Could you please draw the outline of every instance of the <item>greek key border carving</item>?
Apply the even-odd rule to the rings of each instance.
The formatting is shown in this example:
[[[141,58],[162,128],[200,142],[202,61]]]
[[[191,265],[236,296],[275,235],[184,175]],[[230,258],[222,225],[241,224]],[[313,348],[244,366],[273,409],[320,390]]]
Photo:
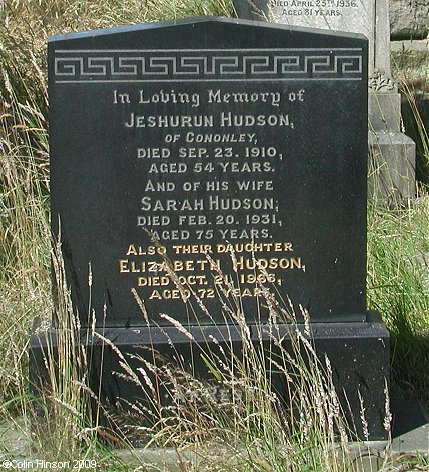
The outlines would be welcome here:
[[[240,81],[257,80],[292,80],[296,79],[317,80],[323,79],[340,80],[362,80],[363,62],[362,50],[358,48],[316,48],[314,49],[250,49],[218,50],[56,50],[54,58],[54,69],[55,81],[60,83],[69,82],[145,82],[161,80],[166,81],[215,81],[236,80]]]

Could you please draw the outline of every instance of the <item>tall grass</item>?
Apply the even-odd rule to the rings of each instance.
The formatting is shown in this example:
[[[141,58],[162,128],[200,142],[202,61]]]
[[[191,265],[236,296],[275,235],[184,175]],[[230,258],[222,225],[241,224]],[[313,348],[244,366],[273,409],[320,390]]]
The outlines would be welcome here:
[[[49,316],[49,273],[48,266],[50,246],[49,239],[47,199],[49,189],[47,153],[47,122],[40,108],[40,99],[46,106],[46,91],[43,78],[39,73],[33,75],[33,82],[23,81],[19,92],[14,88],[12,80],[21,80],[22,76],[14,63],[10,74],[4,65],[0,71],[0,79],[2,84],[1,109],[2,130],[0,136],[2,140],[0,160],[2,174],[1,187],[3,211],[1,215],[2,247],[1,254],[1,296],[3,316],[0,317],[0,337],[1,341],[0,372],[1,391],[0,398],[19,393],[22,387],[22,381],[25,376],[25,349],[31,324],[35,316]],[[30,87],[39,87],[41,97],[36,97]],[[30,62],[29,67],[38,72],[37,67]]]
[[[172,359],[168,359],[148,346],[139,354],[125,354],[100,334],[96,334],[117,357],[121,369],[114,374],[133,385],[135,400],[127,404],[130,413],[117,418],[116,423],[121,425],[122,431],[116,432],[125,444],[131,438],[141,445],[174,448],[181,462],[185,463],[188,456],[179,451],[195,451],[193,459],[195,469],[184,470],[300,471],[307,470],[343,471],[352,467],[352,463],[361,461],[359,454],[349,452],[349,441],[353,434],[348,428],[332,380],[332,372],[329,359],[320,360],[311,342],[310,325],[299,326],[291,310],[278,303],[266,287],[260,286],[262,296],[256,311],[269,310],[269,323],[255,335],[251,334],[241,307],[241,299],[225,295],[236,287],[231,278],[219,291],[219,299],[223,307],[225,327],[214,327],[209,336],[203,338],[197,326],[200,312],[211,318],[200,299],[194,295],[188,303],[193,322],[191,328],[164,314],[164,320],[193,345],[192,352],[197,363],[203,361],[212,378],[207,381],[207,374],[201,378],[179,353]],[[284,321],[288,322],[292,348],[285,348],[285,334],[278,325]],[[157,340],[161,332],[174,350],[168,328],[151,328],[157,330]],[[275,386],[286,385],[286,398],[277,396]],[[145,319],[147,315],[143,301],[136,296]]]
[[[25,349],[34,316],[49,318],[51,310],[49,272],[51,243],[48,212],[49,188],[48,109],[46,66],[46,44],[48,35],[71,31],[82,30],[189,15],[216,14],[227,14],[232,8],[229,1],[187,1],[157,2],[79,1],[9,0],[0,12],[0,100],[1,138],[0,223],[1,300],[4,316],[0,317],[0,398],[6,398],[19,392],[25,382],[26,374]]]
[[[394,60],[394,68],[399,87],[405,102],[404,131],[416,141],[416,175],[423,183],[418,184],[416,198],[408,201],[398,200],[391,211],[371,201],[369,209],[368,230],[368,303],[371,308],[378,309],[382,314],[392,337],[392,346],[393,394],[400,397],[419,398],[429,407],[429,376],[426,369],[414,367],[423,365],[429,357],[429,197],[427,184],[429,180],[429,134],[427,118],[423,113],[422,92],[429,92],[428,68],[422,67],[410,70],[405,51],[399,58],[404,60],[401,68],[398,59]]]
[[[417,199],[409,203],[408,207],[391,211],[378,207],[370,208],[368,235],[368,306],[381,312],[392,337],[392,363],[394,387],[400,390],[393,393],[399,396],[422,399],[428,406],[429,376],[426,369],[417,366],[423,366],[429,357],[429,197],[425,192]]]

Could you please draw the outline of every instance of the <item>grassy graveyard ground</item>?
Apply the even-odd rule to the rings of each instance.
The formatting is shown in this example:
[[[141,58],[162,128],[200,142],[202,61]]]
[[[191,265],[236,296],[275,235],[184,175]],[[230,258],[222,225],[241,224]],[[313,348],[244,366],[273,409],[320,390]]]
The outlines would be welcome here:
[[[120,1],[6,0],[4,10],[0,12],[0,173],[0,417],[16,430],[12,439],[1,423],[0,431],[0,460],[39,453],[44,460],[96,459],[99,470],[158,470],[140,463],[137,457],[127,465],[103,446],[89,419],[89,393],[85,386],[84,372],[77,368],[84,359],[76,353],[70,333],[74,320],[65,286],[62,291],[62,302],[64,345],[61,382],[53,382],[53,392],[45,402],[35,401],[28,393],[27,354],[28,340],[36,315],[48,323],[51,315],[50,262],[52,254],[57,262],[57,276],[61,280],[61,259],[51,252],[49,221],[48,104],[46,84],[46,37],[52,34],[167,18],[208,14],[231,15],[232,9],[228,1]],[[197,444],[202,455],[197,470],[320,470],[351,470],[353,459],[329,380],[323,373],[328,368],[315,361],[306,370],[301,362],[298,348],[312,350],[297,338],[296,365],[286,372],[301,392],[294,406],[301,414],[301,423],[289,418],[289,430],[282,427],[284,419],[265,381],[265,371],[258,352],[248,345],[246,362],[238,362],[243,374],[240,381],[218,365],[214,372],[222,371],[225,383],[237,382],[240,394],[221,408],[208,397],[202,403],[192,403],[190,411],[177,413],[180,420],[173,424],[161,422],[152,436],[153,445],[169,445],[177,450],[179,470],[194,470],[180,451],[183,446]],[[381,312],[392,336],[392,396],[400,398],[421,398],[429,407],[429,375],[427,368],[429,347],[429,193],[422,187],[417,198],[408,204],[388,209],[370,202],[368,214],[368,306]],[[428,70],[420,70],[417,81],[407,70],[397,69],[401,86],[409,100],[419,144],[419,159],[424,167],[429,161],[429,139],[414,98],[414,88],[428,92]],[[375,470],[427,470],[428,459],[417,455],[394,459],[387,454]],[[55,419],[30,435],[28,426],[35,411]],[[343,435],[335,451],[333,421],[338,421],[337,428]],[[192,378],[187,380],[196,391],[204,392],[203,386]],[[164,371],[168,381],[173,382],[170,371]],[[26,447],[28,440],[33,444],[33,451]],[[204,432],[210,424],[210,437]]]

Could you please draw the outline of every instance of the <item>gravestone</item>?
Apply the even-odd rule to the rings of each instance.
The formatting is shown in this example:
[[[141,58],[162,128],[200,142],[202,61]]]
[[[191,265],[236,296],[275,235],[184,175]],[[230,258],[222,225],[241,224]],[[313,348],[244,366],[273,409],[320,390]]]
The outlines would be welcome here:
[[[67,278],[83,332],[95,326],[123,352],[132,353],[139,346],[155,345],[163,354],[171,355],[171,339],[185,359],[198,347],[171,324],[171,318],[185,327],[201,344],[224,335],[238,345],[241,340],[224,308],[239,302],[255,343],[269,322],[269,314],[257,309],[266,286],[290,301],[297,317],[302,320],[301,306],[310,313],[317,348],[331,357],[339,391],[345,391],[359,419],[358,389],[365,399],[371,439],[385,437],[381,412],[384,406],[384,378],[388,377],[388,334],[379,320],[366,312],[367,88],[367,41],[362,35],[342,34],[261,23],[213,18],[199,18],[55,36],[49,40],[49,70],[52,232],[61,239]],[[128,384],[105,374],[102,391],[112,402],[136,395]],[[39,339],[33,339],[33,372],[42,361]],[[115,361],[104,353],[104,370],[114,369]],[[281,329],[288,333],[289,324],[282,322]],[[265,333],[264,343],[269,344],[271,338]]]
[[[407,38],[416,39],[426,39],[429,33],[429,3],[425,0],[413,0],[412,2],[404,0],[389,0],[390,25],[391,37],[395,39],[403,39]]]
[[[235,0],[235,7],[240,18],[262,19],[291,25],[364,34],[369,40],[369,113],[370,131],[368,139],[370,148],[370,191],[375,197],[388,202],[402,201],[414,196],[416,191],[415,180],[415,143],[407,136],[401,132],[401,101],[396,84],[391,76],[390,55],[389,0],[374,1],[370,0],[255,0]]]

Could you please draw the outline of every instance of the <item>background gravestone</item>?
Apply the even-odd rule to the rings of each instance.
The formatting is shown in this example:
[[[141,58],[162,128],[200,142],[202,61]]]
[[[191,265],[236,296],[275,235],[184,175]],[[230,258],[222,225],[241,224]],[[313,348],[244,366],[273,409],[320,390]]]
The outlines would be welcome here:
[[[429,33],[429,3],[425,0],[415,0],[411,1],[407,0],[389,0],[390,24],[391,37],[401,39],[410,37],[414,39],[419,38],[426,38]]]
[[[400,128],[401,110],[401,102],[397,87],[391,76],[390,57],[390,33],[388,0],[375,1],[371,0],[338,0],[301,2],[296,0],[277,0],[270,2],[266,0],[235,0],[236,9],[239,17],[279,22],[293,26],[301,26],[339,31],[362,33],[369,39],[369,118],[370,126],[369,141],[371,154],[370,179],[370,192],[382,200],[393,201],[406,199],[415,196],[415,144],[410,138],[402,133]]]
[[[169,355],[171,348],[165,334],[171,325],[166,315],[187,326],[197,340],[219,337],[219,331],[233,332],[221,301],[232,306],[239,299],[254,340],[268,322],[268,314],[257,309],[263,287],[270,287],[284,298],[290,297],[299,318],[301,305],[311,313],[317,347],[333,359],[339,391],[346,390],[350,402],[360,408],[357,391],[364,396],[372,438],[384,437],[380,411],[384,404],[384,378],[388,376],[388,334],[381,323],[366,313],[365,286],[366,266],[367,41],[362,35],[344,34],[225,19],[203,18],[63,35],[49,39],[49,72],[52,232],[61,238],[67,277],[82,327],[92,326],[91,309],[95,310],[98,327],[125,353],[155,341],[160,351]],[[103,374],[105,396],[113,399],[133,397],[132,388]],[[189,338],[169,332],[186,359]],[[134,295],[145,301],[147,316],[142,313]],[[114,361],[104,356],[106,369],[113,369]],[[198,308],[197,298],[205,305],[210,315]],[[231,273],[238,282],[233,288],[229,282]],[[197,308],[197,317],[192,316],[191,305]]]

